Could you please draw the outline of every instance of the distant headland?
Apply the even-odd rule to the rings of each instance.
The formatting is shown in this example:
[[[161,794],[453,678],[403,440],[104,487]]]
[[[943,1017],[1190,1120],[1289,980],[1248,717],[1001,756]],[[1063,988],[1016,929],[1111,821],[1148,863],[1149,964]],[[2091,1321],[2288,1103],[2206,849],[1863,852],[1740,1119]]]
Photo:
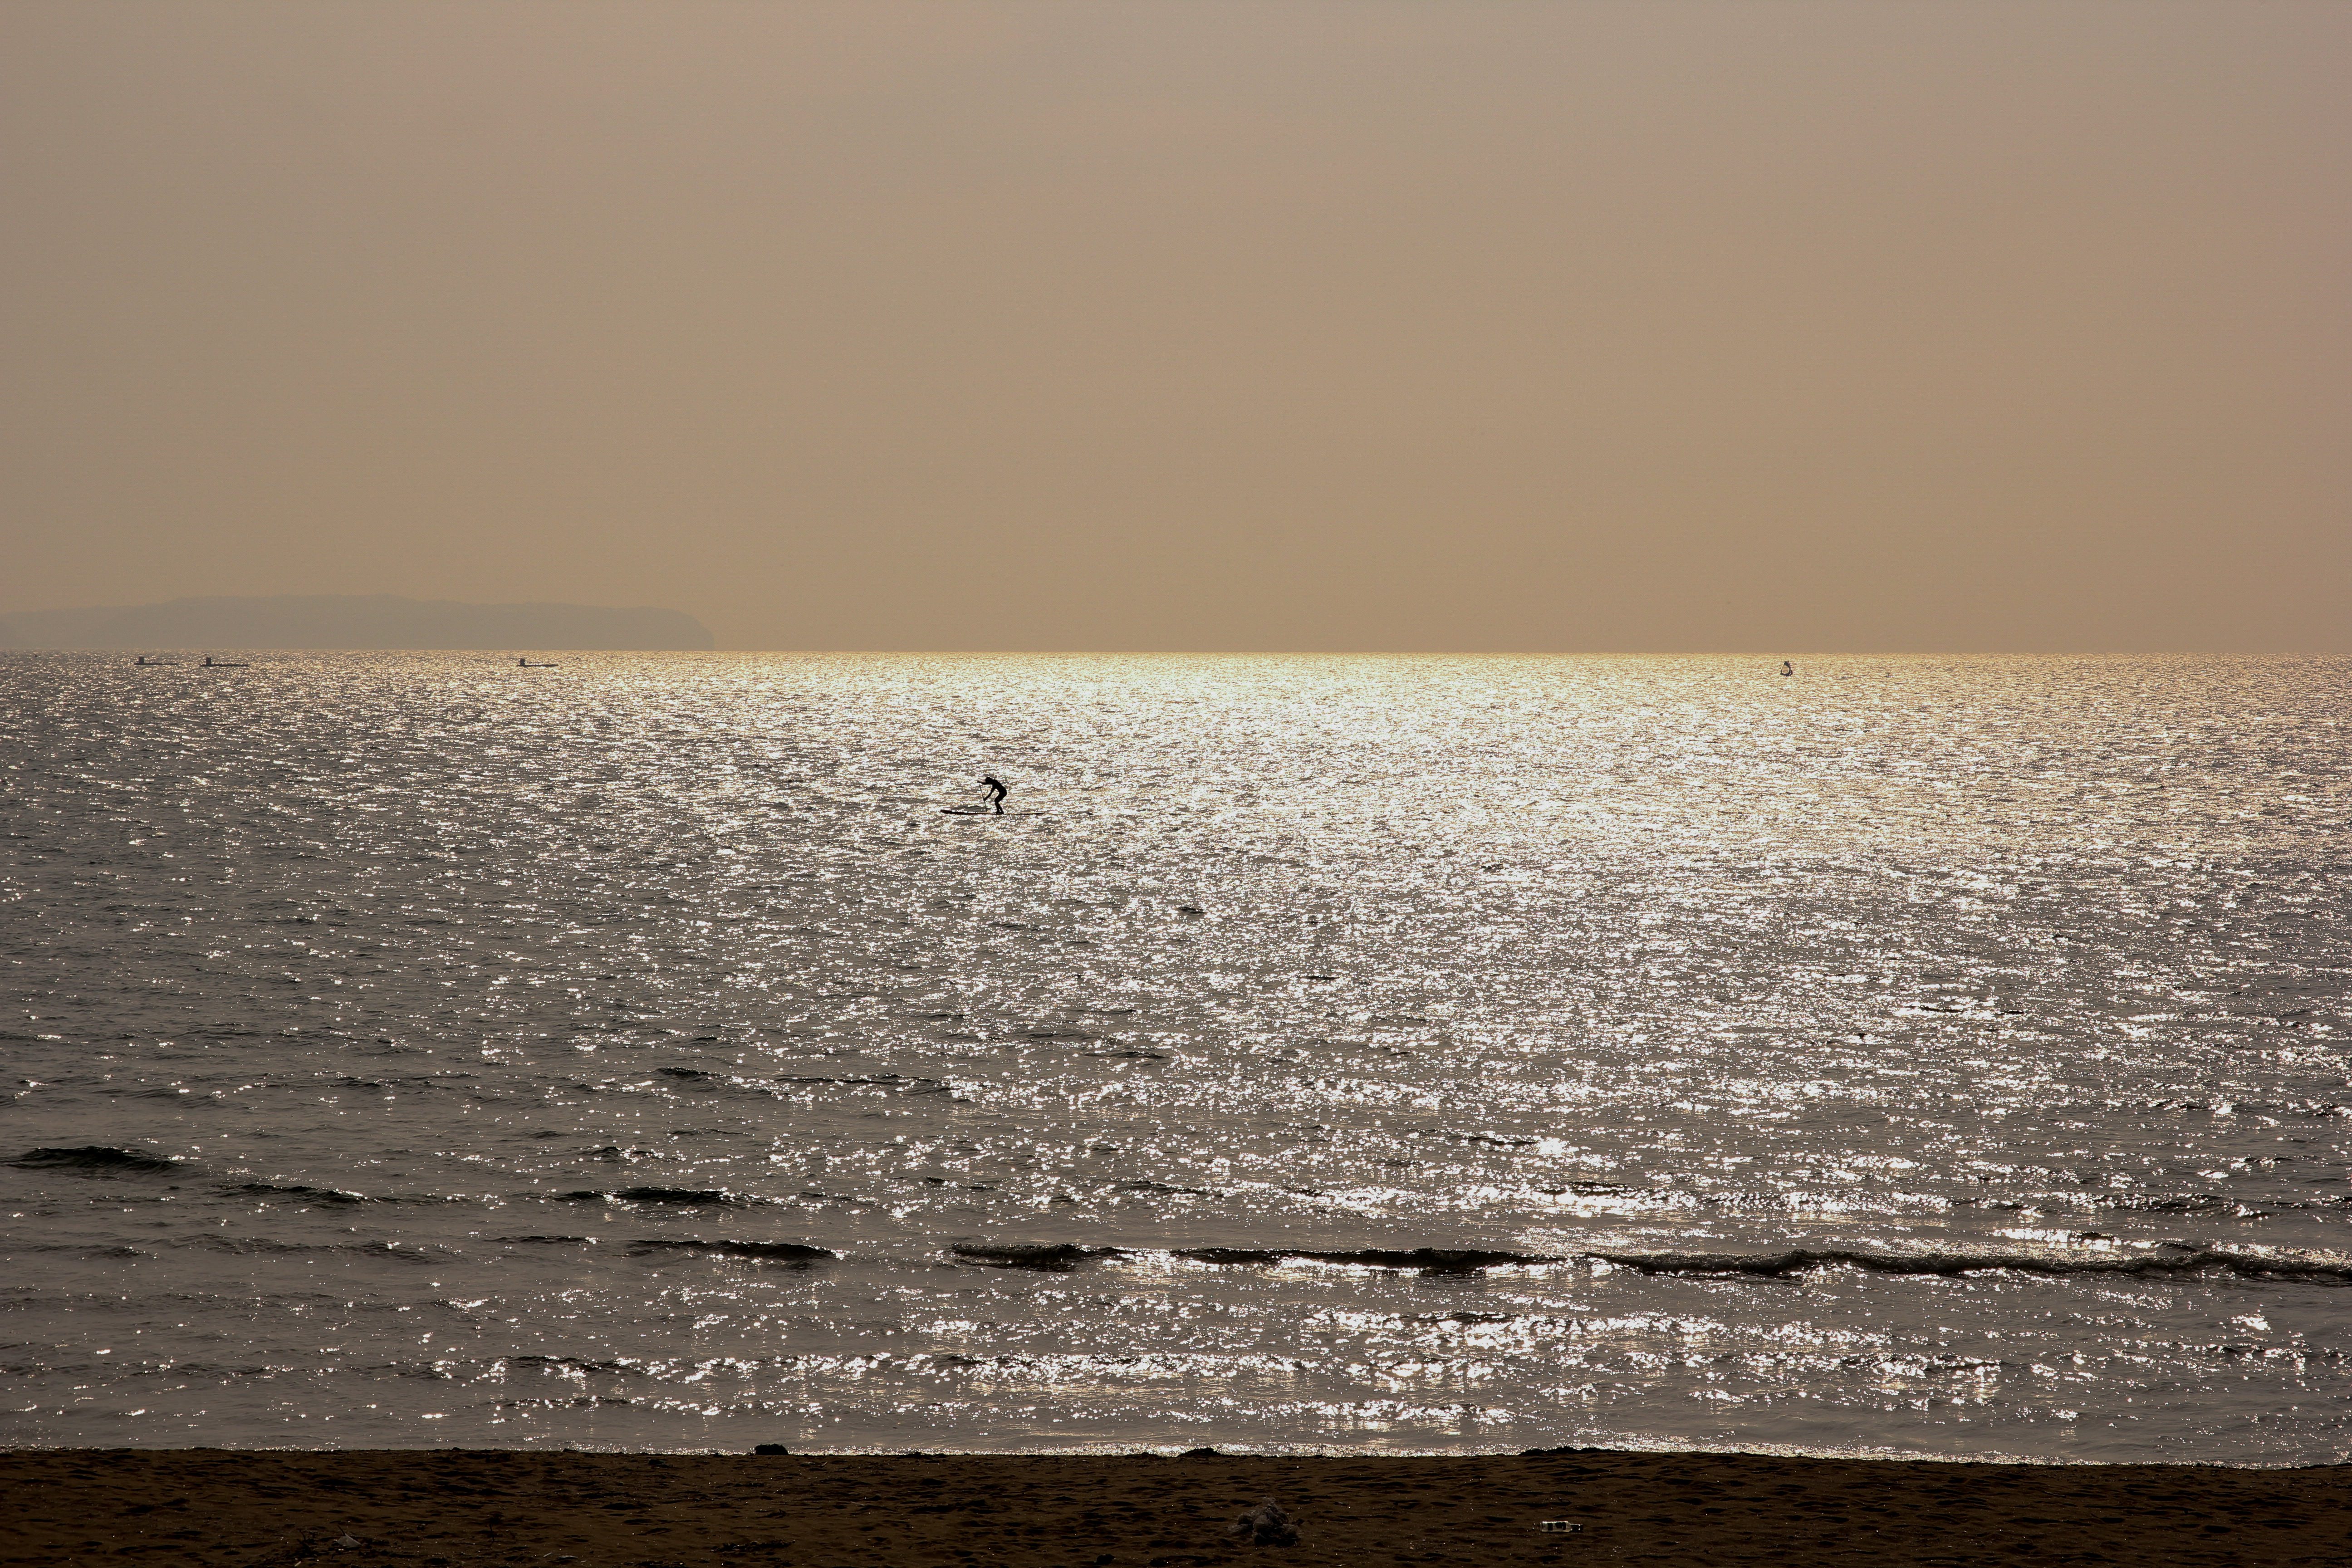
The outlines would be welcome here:
[[[0,648],[152,648],[547,649],[688,651],[714,649],[715,637],[698,619],[680,611],[651,607],[609,607],[552,603],[484,605],[373,595],[184,598],[152,605],[0,614]]]

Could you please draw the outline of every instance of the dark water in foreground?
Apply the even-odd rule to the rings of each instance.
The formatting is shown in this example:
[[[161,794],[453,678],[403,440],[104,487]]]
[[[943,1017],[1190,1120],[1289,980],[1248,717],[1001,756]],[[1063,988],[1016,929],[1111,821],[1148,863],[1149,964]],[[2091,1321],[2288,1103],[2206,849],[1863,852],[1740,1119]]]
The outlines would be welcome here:
[[[998,658],[576,656],[546,671],[468,655],[257,655],[245,670],[131,669],[125,656],[0,654],[0,1441],[41,1444],[1071,1448],[1152,1445],[1460,1450],[1585,1443],[2280,1464],[2352,1455],[2347,981],[2352,661],[1963,659],[1754,659]],[[952,816],[983,770],[1013,784],[1012,816]]]

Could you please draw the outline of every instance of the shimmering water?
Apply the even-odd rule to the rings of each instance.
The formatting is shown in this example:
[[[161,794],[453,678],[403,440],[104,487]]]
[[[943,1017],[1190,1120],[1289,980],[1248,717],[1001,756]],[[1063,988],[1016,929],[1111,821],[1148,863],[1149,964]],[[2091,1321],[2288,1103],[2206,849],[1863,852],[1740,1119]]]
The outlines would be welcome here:
[[[1461,1450],[1591,1443],[2282,1464],[2351,1453],[2347,987],[2352,661],[1970,659],[1767,659],[588,657],[527,672],[483,655],[293,655],[215,672],[100,655],[0,655],[2,974],[0,1437],[14,1443],[1056,1448],[1150,1445]],[[1011,816],[960,816],[983,771],[1012,784]]]

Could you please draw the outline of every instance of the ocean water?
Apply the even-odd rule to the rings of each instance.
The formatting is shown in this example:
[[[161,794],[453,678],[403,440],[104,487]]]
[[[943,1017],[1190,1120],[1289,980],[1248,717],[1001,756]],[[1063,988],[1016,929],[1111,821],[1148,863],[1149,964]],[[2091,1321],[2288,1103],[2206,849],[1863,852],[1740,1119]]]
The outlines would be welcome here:
[[[116,655],[0,654],[0,1441],[40,1445],[1066,1450],[1157,1447],[1451,1452],[1591,1444],[2077,1460],[2325,1461],[2352,1454],[2352,1107],[2346,994],[2352,953],[2352,660],[1965,658],[1738,658],[582,657],[528,671],[491,656],[299,653],[139,670]],[[1012,785],[1007,816],[965,816],[983,771]]]

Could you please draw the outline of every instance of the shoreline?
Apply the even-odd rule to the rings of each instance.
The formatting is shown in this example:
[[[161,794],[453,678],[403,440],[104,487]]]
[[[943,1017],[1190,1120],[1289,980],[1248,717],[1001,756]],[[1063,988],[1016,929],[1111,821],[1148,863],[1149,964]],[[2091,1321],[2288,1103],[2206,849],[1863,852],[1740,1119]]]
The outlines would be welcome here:
[[[1132,1445],[1027,1449],[790,1448],[777,1456],[737,1448],[564,1446],[516,1447],[456,1443],[397,1447],[184,1444],[130,1447],[0,1439],[0,1462],[37,1457],[105,1456],[131,1459],[205,1457],[219,1458],[362,1456],[389,1459],[456,1454],[522,1458],[667,1460],[757,1459],[984,1461],[1204,1459],[1275,1462],[1339,1461],[1400,1463],[1486,1461],[1558,1458],[1659,1459],[1733,1458],[1821,1464],[1954,1466],[1994,1470],[2024,1469],[2231,1471],[2260,1473],[2343,1471],[2352,1489],[2352,1460],[2095,1459],[1996,1455],[1954,1456],[1932,1452],[1807,1452],[1769,1448],[1624,1447],[1568,1445],[1555,1447],[1439,1451],[1321,1447],[1187,1447]]]
[[[2352,1559],[2352,1465],[2260,1468],[2188,1464],[2045,1464],[1585,1449],[1481,1457],[1045,1456],[947,1454],[763,1456],[475,1449],[312,1450],[22,1448],[0,1451],[0,1567],[127,1562],[272,1568],[315,1561],[445,1567],[568,1563],[579,1568],[815,1568],[1082,1564],[1104,1568],[1199,1568],[1229,1563],[1961,1564],[2027,1562],[2318,1565]],[[1269,1497],[1296,1522],[1297,1543],[1259,1545],[1228,1529]]]

